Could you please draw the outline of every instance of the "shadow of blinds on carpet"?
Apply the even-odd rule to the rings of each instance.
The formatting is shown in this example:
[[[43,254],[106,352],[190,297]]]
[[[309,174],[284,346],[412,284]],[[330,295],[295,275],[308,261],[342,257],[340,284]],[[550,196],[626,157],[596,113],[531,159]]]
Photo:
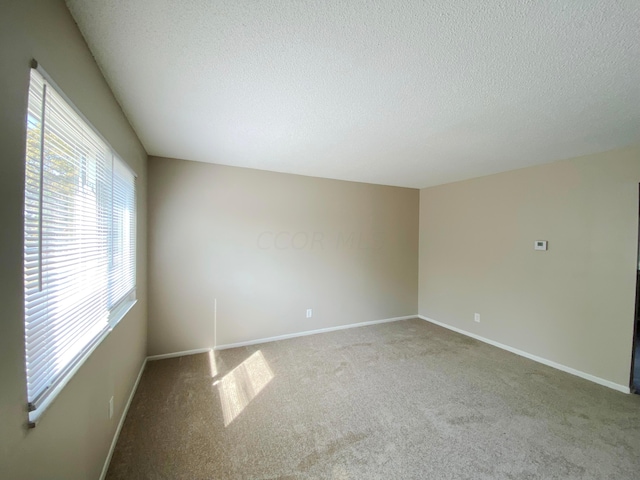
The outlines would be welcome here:
[[[261,351],[257,351],[221,379],[214,382],[213,385],[217,387],[219,392],[225,427],[226,427],[238,417],[255,397],[261,392],[274,377],[273,373]]]

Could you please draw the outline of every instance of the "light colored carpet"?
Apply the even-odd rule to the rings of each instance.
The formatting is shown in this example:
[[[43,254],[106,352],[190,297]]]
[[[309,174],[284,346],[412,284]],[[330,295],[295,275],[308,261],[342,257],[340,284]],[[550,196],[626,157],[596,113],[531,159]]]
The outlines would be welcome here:
[[[619,393],[416,319],[323,334],[216,352],[214,372],[208,354],[149,362],[134,398],[112,460],[107,479],[292,479],[296,478],[366,479],[640,479],[640,396]]]

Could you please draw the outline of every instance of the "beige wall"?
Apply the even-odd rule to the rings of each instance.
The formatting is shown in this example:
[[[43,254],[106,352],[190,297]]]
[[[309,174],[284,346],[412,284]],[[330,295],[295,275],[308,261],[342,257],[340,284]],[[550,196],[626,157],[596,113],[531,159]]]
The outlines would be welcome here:
[[[98,479],[125,403],[146,354],[146,155],[101,75],[75,24],[62,1],[23,1],[3,2],[0,20],[0,207],[1,236],[0,241],[0,302],[2,309],[0,320],[0,479],[84,479]],[[24,365],[23,294],[22,273],[25,124],[30,61],[36,58],[68,96],[138,174],[138,303],[98,348],[45,413],[35,430],[26,430],[26,387]],[[108,420],[108,398],[115,396],[115,416]]]
[[[217,319],[217,345],[227,344],[323,328],[417,314],[418,217],[419,190],[340,181],[159,158],[149,158],[149,276],[150,280],[149,355],[213,346],[214,342],[214,319]],[[306,308],[313,308],[313,318],[305,319]],[[217,299],[217,317],[213,307]]]
[[[419,312],[427,317],[624,386],[629,385],[634,310],[638,238],[638,185],[640,181],[640,149],[624,149],[421,190]],[[547,252],[533,251],[534,240],[549,240]],[[474,312],[481,313],[481,323],[473,323]]]

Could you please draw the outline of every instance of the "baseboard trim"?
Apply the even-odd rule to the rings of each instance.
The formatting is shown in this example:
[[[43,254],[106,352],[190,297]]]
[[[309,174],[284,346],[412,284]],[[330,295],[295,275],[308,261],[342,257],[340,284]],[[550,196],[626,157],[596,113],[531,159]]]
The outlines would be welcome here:
[[[100,476],[100,480],[104,480],[106,476],[120,433],[125,421],[128,411],[138,387],[140,381],[147,363],[148,357],[143,362],[137,377],[125,406],[116,430],[107,456]]]
[[[254,345],[305,336],[331,332],[335,331],[367,326],[417,318],[417,315],[411,315],[407,316],[403,316],[364,322],[312,330],[277,336],[258,339],[230,344],[226,344],[215,346],[214,350],[221,350]]]
[[[176,352],[164,354],[149,356],[147,357],[147,361],[152,361],[171,358],[185,356],[210,352],[213,348],[202,348],[196,349]]]
[[[417,318],[417,314],[408,316],[398,317],[340,326],[326,328],[279,336],[266,338],[231,344],[216,346],[214,349],[210,348],[202,348],[157,355],[147,356],[144,361],[141,367],[118,424],[107,456],[100,476],[100,480],[104,480],[106,476],[120,433],[123,426],[129,409],[148,361],[152,361],[185,356],[210,352],[213,350],[220,350],[263,343],[280,340],[346,329],[410,319]]]
[[[418,315],[418,318],[458,333],[475,339],[518,355],[542,364],[585,379],[612,389],[628,394],[630,393],[630,388],[610,381],[575,369],[544,358],[529,353],[518,349],[489,339],[461,329],[432,319],[422,315]]]
[[[157,355],[146,357],[141,367],[124,409],[117,427],[99,479],[105,479],[118,439],[129,409],[148,361],[152,361],[183,356],[205,353],[215,350],[221,350],[259,344],[305,336],[373,325],[417,318],[480,341],[542,364],[585,379],[595,383],[623,393],[631,394],[630,387],[618,384],[529,353],[447,324],[443,323],[422,315],[405,316],[357,323],[307,331],[229,344],[220,345],[213,348],[203,348]]]

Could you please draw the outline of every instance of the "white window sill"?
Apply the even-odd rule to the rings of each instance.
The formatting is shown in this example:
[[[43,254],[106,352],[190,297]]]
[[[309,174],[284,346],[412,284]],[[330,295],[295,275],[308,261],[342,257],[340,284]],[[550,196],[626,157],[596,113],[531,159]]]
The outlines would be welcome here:
[[[127,314],[137,302],[134,294],[121,303],[111,314],[108,327],[89,345],[81,357],[77,360],[72,368],[61,378],[53,389],[36,409],[28,413],[28,424],[29,428],[35,428],[44,413],[57,397],[62,390],[80,368],[115,327]]]

